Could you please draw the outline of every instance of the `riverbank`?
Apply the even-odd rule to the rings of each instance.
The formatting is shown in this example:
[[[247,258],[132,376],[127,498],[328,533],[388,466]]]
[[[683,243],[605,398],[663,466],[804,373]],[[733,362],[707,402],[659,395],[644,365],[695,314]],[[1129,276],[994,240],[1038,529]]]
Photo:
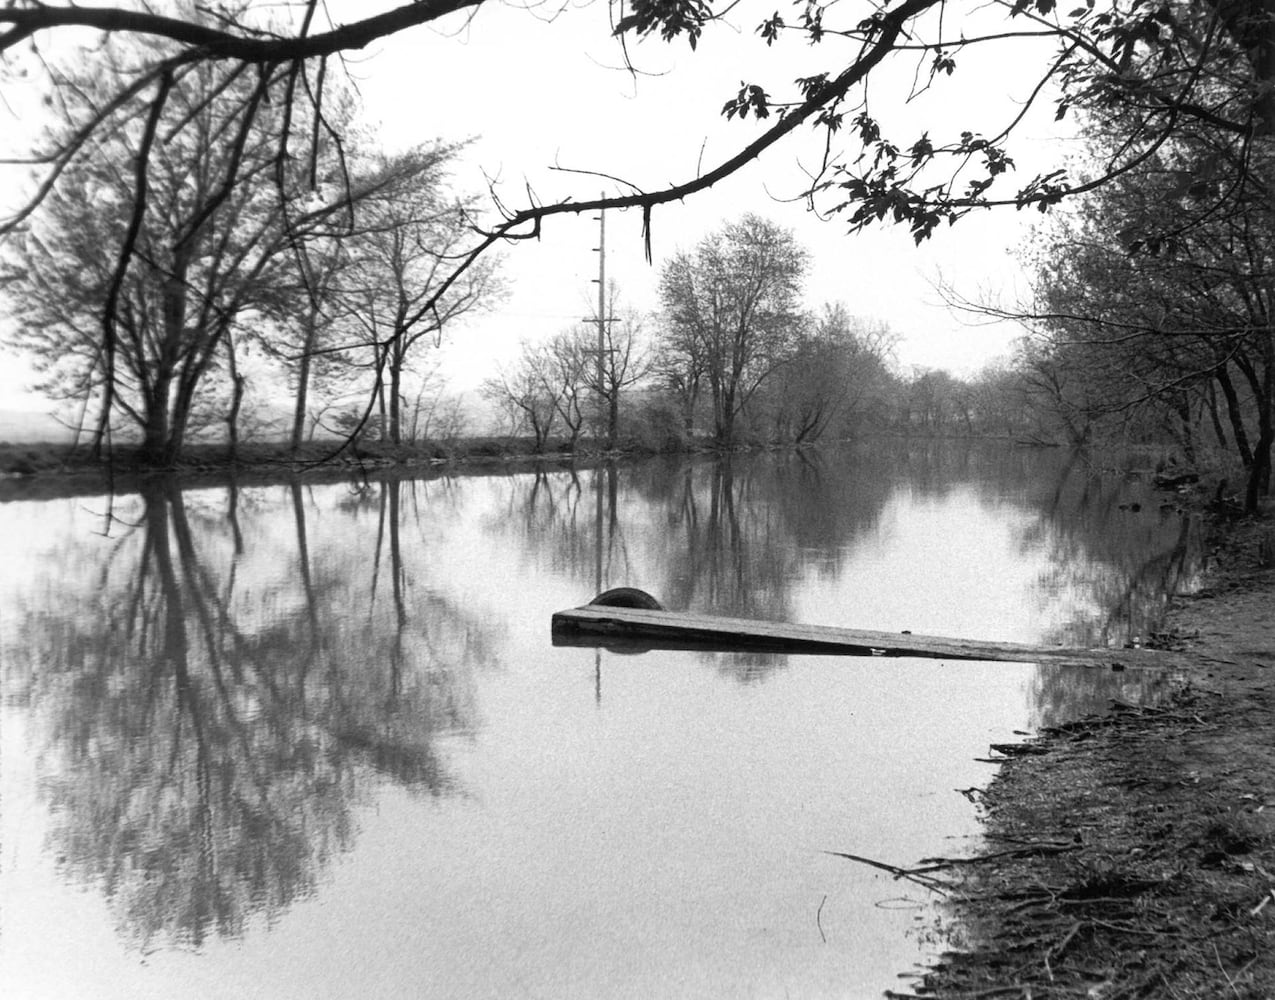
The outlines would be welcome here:
[[[55,443],[15,443],[0,441],[0,473],[9,476],[116,474],[199,471],[264,468],[306,470],[323,466],[401,466],[416,469],[450,463],[523,460],[530,461],[569,460],[573,451],[560,442],[538,449],[532,438],[513,436],[470,437],[448,444],[432,443],[395,445],[387,442],[353,443],[336,438],[309,442],[295,450],[285,443],[257,442],[242,443],[233,452],[224,444],[189,444],[169,469],[144,465],[138,446],[117,445],[110,460],[91,457],[87,448]]]
[[[1275,569],[1271,568],[1272,519],[1219,520],[1212,524],[1213,565],[1203,591],[1175,600],[1159,642],[1195,653],[1202,664],[1167,703],[1153,708],[1118,706],[1112,714],[1045,731],[1010,756],[978,803],[985,815],[986,845],[981,858],[926,866],[922,877],[940,879],[949,899],[944,909],[958,948],[911,988],[886,994],[893,997],[996,998],[1269,998],[1275,995]]]
[[[118,447],[110,461],[91,458],[85,449],[53,444],[35,445],[0,442],[0,501],[48,499],[59,496],[134,491],[156,476],[179,476],[184,485],[231,482],[241,485],[278,482],[297,475],[314,482],[338,481],[374,474],[397,474],[416,478],[460,473],[481,475],[548,466],[570,466],[586,459],[633,457],[644,453],[632,448],[585,456],[560,448],[536,451],[533,440],[519,437],[482,437],[465,439],[450,446],[369,444],[343,446],[341,441],[312,442],[297,451],[280,444],[252,443],[239,446],[233,459],[224,445],[194,445],[170,469],[143,465],[136,448]]]

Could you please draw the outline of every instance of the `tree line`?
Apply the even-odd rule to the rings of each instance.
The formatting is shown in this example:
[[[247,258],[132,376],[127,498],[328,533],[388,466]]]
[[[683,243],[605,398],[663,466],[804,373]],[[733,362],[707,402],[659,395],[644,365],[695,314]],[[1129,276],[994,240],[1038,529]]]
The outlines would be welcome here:
[[[400,443],[465,432],[463,417],[433,372],[429,351],[464,314],[492,306],[502,291],[497,259],[486,256],[456,277],[449,271],[471,233],[472,200],[452,192],[448,172],[461,147],[441,140],[391,155],[379,150],[373,132],[357,130],[359,109],[353,92],[328,104],[328,119],[294,123],[294,129],[331,130],[335,114],[359,143],[333,142],[309,163],[281,162],[269,136],[287,105],[280,95],[245,134],[233,136],[230,117],[252,81],[201,63],[174,81],[160,122],[145,120],[138,107],[120,106],[93,156],[76,158],[0,253],[4,300],[12,323],[4,342],[35,362],[45,394],[78,405],[84,423],[98,422],[98,443],[137,437],[144,463],[171,467],[193,435],[218,430],[234,453],[246,425],[252,429],[248,367],[273,371],[292,409],[289,444],[297,452],[320,425],[354,439]],[[647,317],[622,307],[614,287],[601,335],[586,325],[525,347],[515,363],[489,377],[482,392],[507,415],[509,432],[531,435],[534,448],[629,445],[667,450],[703,443],[722,449],[761,443],[807,444],[883,428],[949,433],[945,406],[932,399],[940,372],[903,380],[894,370],[895,334],[883,323],[854,315],[843,302],[806,309],[800,289],[810,259],[789,230],[748,213],[662,263],[659,311]],[[86,116],[104,115],[138,53],[126,37],[65,76],[65,98],[47,129],[55,145]],[[147,212],[136,214],[126,164],[167,128],[172,134],[147,154]],[[102,248],[117,245],[131,231],[135,252],[124,272]],[[99,325],[107,302],[112,348],[104,358]],[[231,184],[251,164],[257,184]],[[915,412],[897,413],[898,399],[915,402]]]
[[[1092,102],[1082,110],[1088,146],[1081,162],[1092,175],[1101,177],[1114,160],[1129,164],[1119,174],[1070,201],[1041,227],[1026,253],[1032,276],[1032,300],[999,312],[1022,320],[1027,331],[1016,360],[1044,418],[1070,445],[1115,439],[1167,441],[1186,468],[1194,468],[1211,451],[1236,472],[1246,508],[1253,511],[1270,491],[1275,399],[1275,283],[1275,209],[1270,134],[1275,118],[1270,71],[1273,53],[1270,13],[1248,12],[1236,23],[1222,6],[1176,3],[1156,10],[1154,31],[1128,47],[1120,66],[1119,91],[1129,99]],[[1185,77],[1198,77],[1210,114],[1187,116],[1166,136],[1149,129],[1157,109],[1134,94],[1154,92]],[[1087,63],[1092,85],[1099,85],[1098,67]]]
[[[957,422],[1010,421],[1014,397],[1035,407],[1020,423],[1079,444],[1114,432],[1127,439],[1169,435],[1188,463],[1210,439],[1242,467],[1247,507],[1269,494],[1275,427],[1275,351],[1271,321],[1271,140],[1275,132],[1275,23],[1258,0],[1158,0],[1059,7],[1053,0],[1013,0],[969,13],[940,0],[872,4],[864,10],[806,3],[753,16],[737,5],[685,0],[617,6],[611,28],[626,66],[638,41],[690,46],[729,39],[750,15],[769,52],[806,52],[810,72],[781,89],[765,82],[766,59],[749,64],[753,79],[727,81],[719,114],[743,129],[736,147],[686,180],[649,185],[614,176],[613,194],[496,205],[496,221],[469,226],[474,200],[452,195],[410,214],[412,225],[439,227],[419,265],[433,280],[371,312],[365,296],[388,289],[412,240],[382,249],[389,282],[362,288],[344,262],[399,224],[390,217],[413,182],[369,148],[349,91],[338,84],[339,56],[487,1],[408,3],[332,26],[315,0],[277,9],[247,1],[212,12],[192,4],[99,7],[18,1],[0,9],[0,82],[37,78],[54,123],[27,159],[35,173],[30,195],[0,225],[10,262],[3,277],[54,385],[73,387],[98,416],[89,423],[99,444],[122,415],[141,426],[152,460],[170,459],[201,415],[196,389],[218,385],[231,439],[243,356],[260,330],[262,350],[299,339],[309,368],[293,376],[302,392],[335,361],[373,383],[355,430],[372,420],[401,435],[403,393],[383,388],[410,368],[412,347],[482,300],[496,279],[490,252],[503,241],[535,238],[556,216],[630,207],[643,210],[648,238],[659,211],[730,176],[773,147],[812,137],[824,150],[809,171],[808,204],[856,230],[880,223],[902,225],[919,241],[972,211],[1010,205],[1048,213],[1034,257],[1034,300],[1000,312],[1023,320],[1028,335],[1001,382],[1016,382],[1013,393],[991,393],[994,376],[978,379],[984,401],[955,408]],[[662,281],[662,325],[652,360],[685,420],[723,446],[762,432],[768,411],[773,434],[795,440],[825,409],[764,405],[802,365],[821,373],[818,337],[801,335],[785,315],[800,259],[780,260],[766,280],[734,290],[734,307],[786,334],[738,339],[726,323],[721,290],[703,282],[704,267],[737,251],[724,228]],[[1027,108],[1047,104],[1089,142],[1087,154],[1019,178],[1013,148],[1026,107],[990,131],[955,115],[943,121],[892,120],[888,109],[924,91],[956,87],[964,65],[1043,38],[1054,47],[1026,70]],[[73,37],[90,27],[102,42],[72,69],[46,56],[36,39]],[[945,419],[928,396],[946,387],[928,374],[909,389],[907,426]],[[399,164],[441,196],[446,145],[417,150],[417,168]],[[896,70],[914,81],[908,93],[881,86],[868,106],[869,83]],[[190,172],[169,165],[183,147],[209,150]],[[360,308],[321,309],[317,304],[331,287]],[[81,258],[60,276],[54,248],[70,245]],[[609,411],[622,388],[611,371],[611,389],[594,375]],[[66,345],[38,338],[59,325],[77,332]],[[582,427],[579,399],[554,419]],[[131,362],[143,349],[159,360],[151,372]],[[293,329],[309,308],[313,329]],[[93,308],[74,305],[90,289]]]
[[[791,231],[757,215],[746,214],[704,237],[693,249],[676,251],[660,266],[659,309],[645,316],[619,306],[614,286],[606,318],[567,329],[545,342],[526,342],[515,360],[485,382],[482,391],[506,415],[505,431],[530,436],[535,452],[561,448],[572,452],[582,444],[672,451],[698,445],[722,450],[759,445],[804,445],[881,433],[961,437],[996,436],[1037,444],[1062,443],[1047,395],[1040,392],[1022,358],[1007,359],[968,379],[941,370],[901,367],[895,352],[900,337],[883,321],[854,314],[844,301],[809,308],[802,299],[802,284],[810,259]]]
[[[403,439],[408,382],[423,350],[464,314],[489,306],[501,293],[497,258],[489,256],[455,277],[448,270],[471,231],[466,221],[474,199],[453,190],[448,172],[461,146],[439,140],[391,154],[381,150],[372,131],[360,124],[356,94],[333,80],[323,116],[298,117],[283,79],[263,88],[249,74],[202,61],[171,75],[163,107],[119,96],[138,60],[154,57],[141,41],[124,35],[61,72],[45,139],[54,149],[71,141],[86,120],[97,122],[90,151],[67,161],[53,186],[0,247],[0,287],[10,322],[4,343],[34,361],[43,393],[79,405],[81,423],[100,450],[123,432],[139,439],[144,463],[172,466],[192,434],[220,424],[233,452],[240,438],[249,354],[273,360],[292,397],[291,445],[298,450],[332,400],[360,401],[356,429],[373,420],[395,443]],[[290,131],[315,138],[310,160],[282,154],[272,138],[287,117]],[[246,127],[235,116],[246,100],[260,105]],[[123,261],[110,251],[125,242],[132,250]],[[130,170],[144,160],[144,176]]]
[[[659,285],[660,309],[647,317],[617,307],[618,291],[611,289],[611,307],[600,323],[567,329],[546,343],[526,343],[515,362],[485,382],[482,393],[506,413],[511,431],[531,434],[536,450],[543,450],[555,429],[572,451],[587,432],[606,447],[626,442],[668,451],[698,442],[727,451],[739,445],[776,442],[804,444],[850,432],[887,380],[896,338],[885,325],[852,316],[844,303],[828,304],[815,313],[803,307],[800,292],[809,257],[790,231],[754,214],[746,214],[704,237],[692,250],[679,250],[662,264]]]

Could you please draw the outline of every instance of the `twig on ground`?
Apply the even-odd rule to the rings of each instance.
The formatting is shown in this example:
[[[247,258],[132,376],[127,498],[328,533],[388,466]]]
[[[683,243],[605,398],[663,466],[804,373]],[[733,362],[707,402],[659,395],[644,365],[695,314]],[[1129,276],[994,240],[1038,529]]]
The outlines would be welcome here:
[[[1224,967],[1215,941],[1212,947],[1218,967],[1233,993],[1239,997],[1239,992],[1234,981]]]
[[[1072,925],[1068,932],[1060,942],[1046,950],[1045,959],[1045,963],[1048,971],[1049,961],[1051,957],[1055,958],[1060,957],[1083,927],[1082,922],[1076,921]],[[1052,981],[1052,970],[1049,975]]]
[[[945,894],[950,890],[950,886],[942,880],[930,876],[921,871],[906,869],[865,857],[843,852],[831,851],[824,851],[823,853],[861,863],[891,873],[896,879],[901,878],[914,882],[926,888]]]
[[[935,857],[921,859],[921,864],[930,867],[913,869],[913,872],[925,872],[963,865],[983,864],[1014,857],[1026,857],[1045,854],[1050,855],[1076,850],[1081,846],[1074,843],[1057,843],[1041,842],[1036,844],[1008,850],[966,858],[957,858]]]

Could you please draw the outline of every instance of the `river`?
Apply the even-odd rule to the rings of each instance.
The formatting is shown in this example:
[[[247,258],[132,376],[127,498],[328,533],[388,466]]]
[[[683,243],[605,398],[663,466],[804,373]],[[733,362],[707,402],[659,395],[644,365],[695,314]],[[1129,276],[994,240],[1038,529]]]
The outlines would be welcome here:
[[[157,477],[136,494],[0,503],[6,553],[0,601],[0,995],[13,1000],[431,998],[877,997],[944,946],[929,893],[831,852],[853,853],[900,865],[971,850],[979,833],[973,790],[990,780],[987,746],[1122,700],[1152,701],[1165,684],[1159,675],[1013,665],[700,652],[618,653],[550,644],[549,616],[613,585],[641,586],[675,610],[1020,642],[1119,645],[1146,637],[1170,592],[1192,587],[1199,570],[1191,524],[1134,480],[1097,475],[1077,456],[998,445],[894,445],[843,451],[692,460],[659,459],[602,469],[191,488]]]

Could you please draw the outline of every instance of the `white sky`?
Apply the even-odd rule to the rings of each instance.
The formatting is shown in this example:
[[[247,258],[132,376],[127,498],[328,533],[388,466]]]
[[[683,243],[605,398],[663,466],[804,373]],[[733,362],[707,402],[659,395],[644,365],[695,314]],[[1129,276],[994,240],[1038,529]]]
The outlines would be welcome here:
[[[754,28],[775,6],[747,0],[731,15],[738,30],[711,29],[693,54],[683,39],[670,44],[651,38],[628,50],[636,67],[653,75],[635,77],[621,69],[620,46],[610,37],[606,4],[570,5],[549,22],[547,10],[485,4],[474,17],[401,34],[351,62],[351,69],[390,142],[477,136],[467,158],[473,173],[457,175],[478,188],[489,175],[510,207],[523,207],[528,182],[542,201],[624,190],[601,180],[551,170],[552,166],[614,175],[649,190],[689,179],[729,155],[761,129],[752,119],[727,123],[719,109],[743,81],[762,84],[773,97],[790,94],[792,79],[837,67],[841,43],[831,37],[813,49],[802,42],[789,53],[765,47]],[[656,286],[662,258],[748,210],[792,228],[813,257],[806,295],[809,306],[840,299],[856,315],[884,319],[902,338],[900,362],[970,373],[1006,351],[1020,330],[1012,324],[970,326],[969,319],[951,315],[931,286],[940,274],[967,296],[1013,288],[1019,270],[1009,251],[1021,241],[1037,213],[1001,210],[969,218],[917,248],[904,227],[847,236],[844,222],[820,220],[792,199],[803,187],[802,165],[816,162],[818,143],[799,132],[734,178],[652,216],[654,267],[643,260],[640,212],[610,213],[607,222],[607,278],[617,283],[625,301],[643,311],[657,308]],[[520,340],[547,337],[591,313],[597,294],[597,217],[549,219],[539,244],[519,244],[506,252],[506,272],[513,291],[499,310],[452,332],[446,352],[451,373],[481,377],[493,360],[512,357]],[[909,145],[926,128],[937,141],[965,130],[995,132],[1029,92],[1050,49],[1019,40],[958,58],[958,72],[941,91],[925,95],[888,119],[906,124],[894,138]],[[1015,142],[1021,184],[1034,175],[1040,163],[1061,155],[1048,101]],[[873,83],[873,113],[898,105],[912,84],[911,68]]]
[[[511,208],[526,205],[526,184],[545,202],[566,195],[581,199],[619,190],[613,183],[552,170],[554,166],[616,175],[649,190],[687,180],[730,154],[761,129],[753,120],[726,123],[719,110],[742,82],[759,83],[775,97],[790,95],[792,79],[837,67],[841,43],[833,37],[812,48],[800,42],[787,52],[766,48],[754,27],[774,10],[774,3],[746,0],[731,14],[736,29],[715,27],[692,53],[683,39],[668,45],[654,38],[629,48],[635,66],[651,75],[635,78],[623,70],[604,2],[567,7],[550,20],[548,8],[530,9],[492,2],[474,15],[401,33],[351,57],[348,64],[387,145],[475,136],[456,177],[457,186],[481,193],[489,176]],[[654,211],[653,267],[644,262],[639,213],[608,213],[607,272],[626,304],[643,311],[658,308],[655,290],[662,258],[748,210],[790,227],[813,257],[806,288],[809,307],[841,299],[855,315],[885,320],[901,338],[899,361],[969,374],[1005,351],[1019,331],[1014,325],[974,326],[948,312],[931,286],[939,274],[968,297],[1022,285],[1011,253],[1037,213],[1000,210],[967,219],[917,248],[905,228],[884,228],[848,237],[844,222],[819,220],[799,203],[782,203],[802,190],[802,164],[814,163],[819,146],[800,131],[735,177],[686,201]],[[590,314],[596,300],[597,220],[594,216],[550,219],[539,242],[514,245],[505,252],[505,274],[512,293],[494,312],[453,328],[445,348],[446,372],[459,384],[474,383],[516,353],[520,340],[548,337]],[[908,145],[927,129],[937,143],[965,130],[994,133],[1030,91],[1049,50],[1019,39],[958,57],[958,70],[941,88],[900,107],[912,83],[912,69],[873,77],[872,109],[900,145]],[[1048,102],[1026,124],[1012,149],[1020,168],[1007,186],[1013,190],[1062,155]],[[15,392],[28,376],[11,361],[0,368],[0,405],[23,401]],[[390,3],[331,0],[334,21],[370,14]]]

